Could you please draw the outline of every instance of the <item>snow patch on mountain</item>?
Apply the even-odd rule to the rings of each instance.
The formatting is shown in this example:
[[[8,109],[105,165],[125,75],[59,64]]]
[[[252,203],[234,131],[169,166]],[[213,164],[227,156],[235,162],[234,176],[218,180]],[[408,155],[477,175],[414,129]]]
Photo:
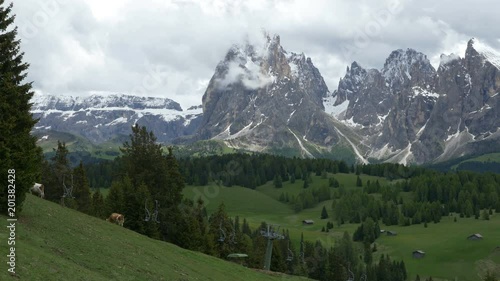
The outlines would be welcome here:
[[[234,134],[230,135],[224,139],[229,139],[233,139],[244,136],[250,133],[251,131],[251,126],[253,125],[253,121],[248,124],[248,125],[244,127],[239,131]]]
[[[323,105],[325,109],[325,112],[331,115],[337,119],[340,119],[347,109],[349,104],[349,100],[346,100],[340,104],[336,105],[335,104],[336,101],[338,96],[333,96],[333,95],[327,97],[323,99]]]
[[[387,162],[396,163],[407,165],[407,164],[411,163],[414,157],[412,152],[411,151],[412,144],[410,142],[406,147],[396,154],[387,160]]]
[[[124,117],[120,117],[116,119],[111,122],[108,123],[103,126],[111,126],[116,125],[120,123],[127,123],[128,119]]]
[[[395,152],[391,149],[393,148],[388,146],[390,145],[387,143],[381,148],[377,150],[371,152],[369,155],[370,158],[380,159],[384,159],[394,154]]]
[[[412,49],[403,50],[399,49],[392,52],[386,61],[382,70],[382,75],[384,76],[387,83],[392,86],[396,82],[401,83],[406,80],[411,80],[411,70],[413,65],[419,62],[423,62],[426,64],[430,65],[429,61],[425,55],[416,51]]]
[[[416,86],[412,88],[413,90],[413,97],[420,96],[422,96],[431,98],[435,98],[435,99],[439,98],[439,94],[430,91],[422,88],[418,86]]]
[[[473,38],[472,40],[471,38],[473,48],[485,58],[485,60],[489,62],[497,68],[500,69],[500,51],[494,49],[486,44],[481,42],[477,39]]]
[[[358,158],[363,164],[367,164],[369,163],[362,155],[359,151],[355,144],[339,130],[336,128],[335,127],[336,132],[341,135],[344,139],[346,139],[349,144],[350,144],[353,149],[354,152]]]
[[[301,141],[297,136],[292,130],[288,129],[294,136],[297,141],[303,152],[305,152],[306,155],[311,158],[315,158],[314,157],[304,146]]]

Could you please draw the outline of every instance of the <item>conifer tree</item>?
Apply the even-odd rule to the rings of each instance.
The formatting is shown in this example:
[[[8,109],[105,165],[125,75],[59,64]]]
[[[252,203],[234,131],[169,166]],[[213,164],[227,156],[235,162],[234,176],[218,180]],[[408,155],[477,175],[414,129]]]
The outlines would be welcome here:
[[[321,214],[321,219],[327,219],[329,217],[325,206],[323,206]]]
[[[146,127],[140,127],[137,123],[132,128],[132,133],[130,136],[130,141],[126,141],[120,149],[123,154],[122,160],[124,172],[130,179],[133,186],[138,186],[143,183],[151,189],[151,195],[155,198],[160,194],[166,182],[166,177],[165,173],[166,169],[166,161],[162,154],[162,149],[161,144],[156,143],[157,139],[153,133],[147,131]]]
[[[69,153],[65,143],[58,141],[56,150],[54,148],[55,154],[51,159],[49,164],[48,171],[42,175],[42,180],[46,188],[45,195],[46,199],[50,200],[54,202],[59,202],[64,192],[63,181],[70,183],[71,169],[69,165],[68,155]]]
[[[91,210],[91,215],[92,215],[98,218],[105,219],[108,214],[105,213],[105,207],[104,200],[102,194],[98,188],[92,195]]]
[[[36,146],[36,138],[29,133],[36,123],[30,111],[31,105],[30,100],[33,95],[31,83],[25,81],[29,64],[23,62],[24,53],[20,51],[20,41],[17,37],[17,27],[13,25],[15,17],[12,13],[13,4],[6,5],[4,0],[0,0],[0,133],[0,171],[11,175],[9,184],[15,186],[15,191],[16,211],[18,215],[22,210],[22,204],[29,189],[40,177],[42,158],[41,149]],[[4,184],[0,191],[0,211],[5,214],[8,206],[8,185]]]
[[[357,176],[356,185],[358,187],[362,187],[362,181],[359,175]]]
[[[91,206],[90,189],[85,169],[84,168],[82,162],[80,162],[79,166],[74,169],[73,170],[74,189],[73,194],[75,198],[77,205],[77,209],[82,212],[89,214]]]
[[[118,181],[114,181],[111,186],[105,200],[106,205],[107,213],[111,213],[110,214],[114,212],[119,213],[123,213],[124,211],[124,196],[123,185],[122,183]]]

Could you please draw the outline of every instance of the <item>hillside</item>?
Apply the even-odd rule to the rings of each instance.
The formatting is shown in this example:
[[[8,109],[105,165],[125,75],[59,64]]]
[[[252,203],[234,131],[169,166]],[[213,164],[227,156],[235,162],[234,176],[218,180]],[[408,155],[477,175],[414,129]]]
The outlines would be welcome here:
[[[500,216],[495,214],[487,221],[481,219],[467,218],[460,218],[458,214],[443,217],[440,223],[429,223],[427,228],[422,224],[407,226],[403,227],[398,225],[386,226],[381,224],[382,229],[395,231],[399,234],[394,237],[383,235],[376,241],[378,250],[374,255],[376,261],[381,254],[389,254],[392,260],[404,260],[408,273],[408,280],[415,280],[417,273],[422,278],[432,276],[434,280],[455,280],[470,281],[481,280],[479,276],[484,276],[488,270],[500,275],[500,234],[497,230],[500,226]],[[332,200],[325,201],[312,208],[295,213],[290,206],[278,201],[279,196],[283,191],[292,194],[298,194],[302,189],[302,180],[297,180],[296,183],[284,182],[282,188],[274,188],[272,181],[253,190],[237,186],[229,187],[219,187],[215,185],[202,187],[192,186],[185,188],[184,196],[191,199],[204,198],[209,213],[213,212],[221,202],[225,203],[228,213],[232,216],[239,216],[247,219],[253,229],[258,227],[262,221],[278,224],[290,232],[292,244],[298,249],[299,245],[302,232],[306,241],[320,241],[328,246],[333,246],[336,239],[341,237],[346,230],[351,236],[360,224],[350,224],[336,225],[329,233],[321,232],[321,228],[326,225],[327,220],[320,220],[321,208],[325,205],[331,217],[332,213],[331,206]],[[356,174],[336,174],[335,176],[346,189],[356,189],[355,183],[356,179]],[[419,248],[426,252],[427,256],[423,259],[413,259],[410,252]],[[327,184],[327,180],[317,176],[313,176],[313,183],[310,188],[314,188]],[[478,232],[484,236],[484,241],[468,241],[465,237]],[[387,183],[386,179],[369,176],[361,175],[362,180],[379,180],[383,184]],[[303,219],[311,219],[316,222],[312,225],[302,225]],[[402,193],[406,201],[411,201],[412,196],[408,193]],[[456,216],[458,221],[453,222]]]
[[[29,195],[26,199],[23,212],[17,225],[17,263],[16,272],[19,277],[10,279],[34,280],[197,280],[308,280],[303,278],[283,276],[277,274],[269,275],[203,254],[185,250],[171,244],[151,239],[107,222]],[[7,235],[5,228],[1,228],[0,239],[5,242]],[[0,280],[5,280],[6,270],[2,270]],[[2,257],[6,256],[6,248],[2,247]],[[6,217],[1,216],[2,221],[6,222]]]

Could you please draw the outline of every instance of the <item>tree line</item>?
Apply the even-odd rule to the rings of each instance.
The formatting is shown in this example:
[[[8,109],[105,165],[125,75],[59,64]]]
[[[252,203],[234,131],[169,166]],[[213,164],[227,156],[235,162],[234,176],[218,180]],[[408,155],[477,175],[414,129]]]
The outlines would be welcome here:
[[[121,148],[123,155],[108,164],[113,175],[107,197],[103,197],[99,188],[92,192],[87,175],[87,171],[98,171],[94,168],[87,169],[81,164],[75,167],[70,167],[67,157],[68,151],[64,143],[59,142],[53,157],[43,163],[43,182],[50,186],[47,190],[46,199],[56,202],[62,203],[61,198],[64,194],[64,205],[103,219],[112,212],[122,213],[125,217],[124,227],[153,238],[170,242],[187,249],[198,251],[224,259],[231,253],[247,253],[249,258],[238,262],[254,268],[263,268],[267,240],[260,232],[267,227],[265,221],[256,229],[252,230],[247,221],[229,217],[222,203],[213,214],[208,214],[203,201],[199,199],[195,201],[183,198],[182,191],[184,180],[179,162],[173,154],[173,149],[168,147],[165,154],[161,145],[156,143],[156,137],[144,127],[134,125],[129,141],[125,142]],[[345,280],[352,275],[358,276],[367,275],[372,280],[406,280],[406,270],[402,262],[391,262],[389,257],[384,257],[376,264],[372,262],[372,252],[364,252],[355,245],[347,233],[329,249],[319,241],[313,242],[301,240],[300,246],[292,245],[288,230],[281,230],[285,239],[274,241],[271,270],[291,274],[306,276],[320,280]],[[311,191],[323,201],[330,197],[327,188],[323,190]],[[72,188],[72,194],[66,194],[68,186]],[[221,178],[215,178],[215,182],[222,184]],[[360,254],[367,257],[359,260]]]

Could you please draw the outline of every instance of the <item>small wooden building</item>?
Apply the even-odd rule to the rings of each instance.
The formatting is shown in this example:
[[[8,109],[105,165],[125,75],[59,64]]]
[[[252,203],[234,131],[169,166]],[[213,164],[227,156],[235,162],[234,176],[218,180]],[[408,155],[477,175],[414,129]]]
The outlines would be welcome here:
[[[475,241],[480,240],[484,239],[483,238],[481,234],[477,233],[475,234],[473,234],[467,237],[467,240]]]
[[[393,231],[386,231],[386,235],[389,236],[397,236],[397,232]]]
[[[425,256],[425,252],[421,250],[415,250],[414,252],[413,250],[412,257],[415,258],[419,259],[424,257]]]
[[[312,220],[304,220],[301,222],[305,225],[310,225],[314,224],[314,221]]]

